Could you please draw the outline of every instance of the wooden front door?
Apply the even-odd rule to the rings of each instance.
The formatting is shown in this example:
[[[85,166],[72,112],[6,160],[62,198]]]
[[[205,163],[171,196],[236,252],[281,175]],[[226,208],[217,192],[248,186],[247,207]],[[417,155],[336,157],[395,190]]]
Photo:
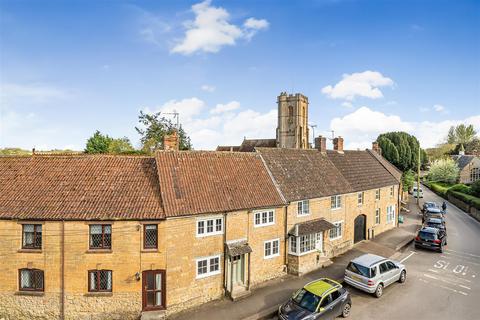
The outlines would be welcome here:
[[[166,305],[165,299],[166,293],[166,283],[165,270],[150,270],[142,272],[142,306],[143,310],[156,310],[165,309]]]

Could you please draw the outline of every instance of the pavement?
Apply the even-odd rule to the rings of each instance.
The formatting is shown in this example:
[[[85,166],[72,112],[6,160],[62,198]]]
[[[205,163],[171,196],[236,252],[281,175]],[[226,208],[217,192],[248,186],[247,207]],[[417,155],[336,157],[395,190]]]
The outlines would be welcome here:
[[[266,319],[274,317],[279,305],[289,299],[292,293],[310,281],[323,277],[327,277],[343,281],[344,270],[349,261],[365,253],[372,253],[383,256],[394,258],[399,255],[398,251],[407,245],[412,241],[421,221],[421,217],[417,213],[416,205],[409,203],[410,213],[401,213],[404,217],[404,223],[397,228],[385,232],[370,240],[366,240],[356,244],[352,249],[341,255],[332,259],[333,263],[328,267],[316,270],[300,277],[289,275],[265,283],[253,290],[251,295],[239,301],[234,302],[226,298],[208,303],[194,309],[174,315],[169,319],[182,320],[249,319],[247,320]]]

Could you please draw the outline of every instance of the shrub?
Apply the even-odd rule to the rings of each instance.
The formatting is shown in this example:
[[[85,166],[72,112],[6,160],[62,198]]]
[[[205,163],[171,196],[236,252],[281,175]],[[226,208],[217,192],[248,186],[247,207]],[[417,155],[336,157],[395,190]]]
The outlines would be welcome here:
[[[447,192],[449,188],[448,186],[444,186],[443,184],[431,182],[430,181],[429,186],[435,193],[436,193],[443,197],[446,197]]]
[[[433,162],[431,166],[428,174],[431,181],[437,182],[454,183],[457,179],[459,173],[459,169],[456,163],[452,159],[448,158],[446,159],[440,159]]]
[[[466,194],[471,194],[471,188],[469,186],[462,184],[456,184],[450,188],[450,190],[460,192]]]
[[[452,196],[480,210],[480,198],[478,198],[474,196],[466,194],[456,191],[450,189],[450,190],[447,191],[447,194]]]
[[[475,196],[480,197],[480,180],[478,180],[472,184],[470,188],[471,190],[471,194]]]

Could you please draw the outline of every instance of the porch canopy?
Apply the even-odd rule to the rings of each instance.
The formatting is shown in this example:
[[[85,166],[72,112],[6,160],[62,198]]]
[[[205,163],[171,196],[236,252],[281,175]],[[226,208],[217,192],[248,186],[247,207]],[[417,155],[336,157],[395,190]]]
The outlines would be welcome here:
[[[251,247],[248,244],[246,240],[241,240],[243,241],[238,241],[226,244],[227,246],[227,251],[228,255],[234,257],[232,256],[242,255],[247,253],[251,253],[252,251]]]
[[[289,231],[289,235],[297,237],[309,234],[317,233],[321,232],[335,228],[335,225],[329,222],[323,218],[313,220],[295,224],[293,228]]]

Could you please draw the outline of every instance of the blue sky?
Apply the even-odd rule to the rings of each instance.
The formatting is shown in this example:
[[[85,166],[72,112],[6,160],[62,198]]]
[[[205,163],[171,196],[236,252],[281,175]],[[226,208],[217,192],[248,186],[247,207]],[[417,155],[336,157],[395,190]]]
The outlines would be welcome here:
[[[239,144],[243,138],[274,138],[276,123],[276,97],[282,91],[303,93],[310,98],[310,123],[317,125],[314,133],[328,135],[330,130],[345,137],[346,148],[366,148],[381,131],[404,130],[417,135],[425,148],[441,141],[450,126],[463,122],[472,123],[480,131],[480,1],[369,1],[365,0],[263,1],[0,1],[0,146],[44,149],[59,148],[83,149],[87,138],[97,129],[114,137],[128,136],[136,146],[139,138],[134,129],[139,111],[178,111],[182,123],[197,149],[213,149],[219,144]]]

